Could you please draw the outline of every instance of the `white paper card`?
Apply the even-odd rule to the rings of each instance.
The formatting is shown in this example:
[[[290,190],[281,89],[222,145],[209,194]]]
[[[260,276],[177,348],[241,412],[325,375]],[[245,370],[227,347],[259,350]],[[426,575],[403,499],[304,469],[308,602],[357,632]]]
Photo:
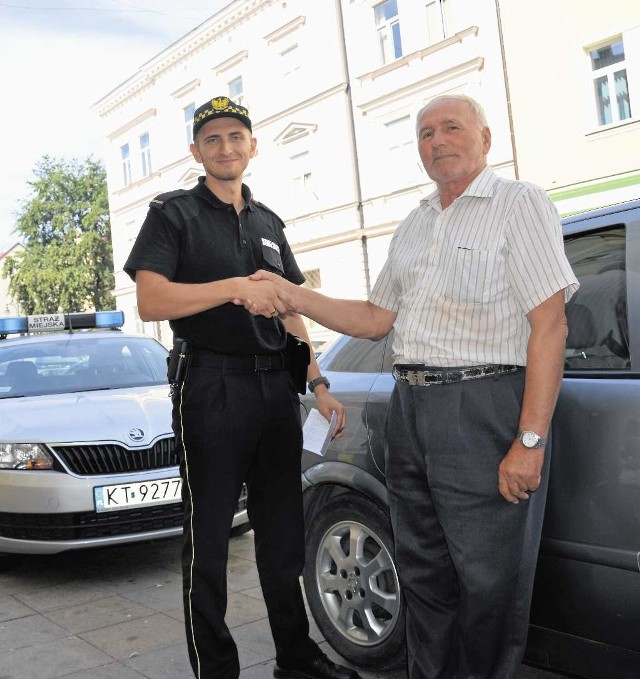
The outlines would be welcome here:
[[[332,413],[331,422],[328,422],[322,414],[316,409],[311,409],[303,427],[303,448],[308,451],[320,455],[324,455],[328,447],[331,440],[331,435],[335,428],[337,417],[335,410]]]

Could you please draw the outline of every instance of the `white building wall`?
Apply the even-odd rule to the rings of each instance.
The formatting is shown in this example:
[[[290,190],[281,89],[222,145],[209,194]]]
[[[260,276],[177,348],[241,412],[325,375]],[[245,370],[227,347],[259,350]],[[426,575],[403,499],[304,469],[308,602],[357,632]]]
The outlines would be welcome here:
[[[143,324],[136,320],[135,287],[121,270],[152,199],[158,193],[192,186],[201,171],[188,152],[183,108],[228,93],[228,82],[242,76],[244,103],[249,109],[258,143],[258,156],[252,160],[245,179],[256,197],[280,214],[287,224],[287,236],[302,271],[320,270],[322,292],[335,296],[365,298],[383,264],[393,230],[404,217],[432,188],[420,164],[415,143],[415,113],[431,97],[448,92],[472,94],[484,103],[495,134],[491,160],[506,176],[514,173],[494,0],[446,0],[448,28],[437,37],[428,21],[426,0],[396,0],[403,55],[383,63],[375,17],[379,0],[237,0],[146,63],[132,76],[93,106],[103,123],[108,144],[107,166],[118,308],[124,310],[127,329],[145,331],[168,343],[167,324]],[[149,133],[152,173],[143,178],[139,138]],[[121,148],[129,143],[132,183],[124,187]],[[310,327],[315,339],[325,336],[321,328]]]

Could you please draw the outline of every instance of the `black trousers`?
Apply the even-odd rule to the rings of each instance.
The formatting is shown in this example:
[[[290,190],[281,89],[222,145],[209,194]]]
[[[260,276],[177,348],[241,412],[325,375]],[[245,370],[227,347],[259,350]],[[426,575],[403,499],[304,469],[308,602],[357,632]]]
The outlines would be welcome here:
[[[546,495],[549,460],[545,460],[542,485],[529,499],[514,506],[503,499],[498,490],[498,465],[516,437],[524,386],[524,371],[453,384],[424,387],[396,383],[389,412],[387,477],[399,577],[407,608],[408,676],[412,679],[514,679],[520,667],[527,635],[529,610]]]
[[[237,679],[240,672],[237,649],[224,619],[227,605],[226,573],[230,527],[243,482],[247,484],[249,518],[255,534],[256,562],[279,663],[314,657],[321,652],[308,635],[309,628],[299,580],[304,563],[304,537],[300,463],[302,443],[299,400],[287,370],[250,371],[208,367],[205,359],[195,356],[185,381],[173,397],[173,426],[179,444],[185,513],[183,557],[183,591],[187,642],[191,665],[196,679]]]

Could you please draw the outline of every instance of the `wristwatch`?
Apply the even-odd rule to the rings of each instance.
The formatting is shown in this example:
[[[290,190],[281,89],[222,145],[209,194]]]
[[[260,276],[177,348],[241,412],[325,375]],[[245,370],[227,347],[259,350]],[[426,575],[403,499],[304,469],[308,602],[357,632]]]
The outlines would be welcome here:
[[[542,437],[536,433],[532,431],[526,431],[518,430],[517,437],[525,448],[531,449],[535,449],[544,448],[546,444],[546,439]]]
[[[308,383],[308,388],[311,393],[314,393],[315,387],[321,384],[324,384],[328,390],[330,387],[330,383],[327,377],[323,376],[319,376]]]

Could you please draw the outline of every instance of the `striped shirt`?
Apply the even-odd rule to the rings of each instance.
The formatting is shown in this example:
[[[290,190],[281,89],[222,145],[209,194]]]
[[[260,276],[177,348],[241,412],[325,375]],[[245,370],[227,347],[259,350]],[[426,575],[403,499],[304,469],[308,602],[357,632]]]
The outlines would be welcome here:
[[[393,350],[394,362],[435,366],[468,366],[488,363],[526,365],[526,353],[530,330],[526,314],[560,290],[564,290],[566,302],[578,288],[578,283],[564,252],[561,223],[557,211],[542,188],[529,183],[501,178],[486,166],[461,195],[446,209],[442,209],[437,191],[423,200],[398,227],[392,239],[387,260],[370,295],[370,301],[378,306],[397,312]]]

